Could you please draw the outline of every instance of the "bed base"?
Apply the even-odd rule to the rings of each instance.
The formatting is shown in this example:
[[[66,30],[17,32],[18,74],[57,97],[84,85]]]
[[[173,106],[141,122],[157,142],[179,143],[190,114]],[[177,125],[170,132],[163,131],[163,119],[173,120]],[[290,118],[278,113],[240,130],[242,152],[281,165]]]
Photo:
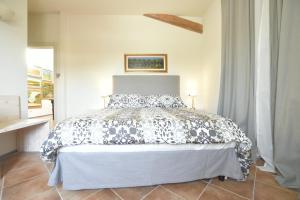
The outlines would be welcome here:
[[[243,177],[238,159],[234,148],[227,149],[207,150],[189,150],[167,151],[123,152],[59,152],[56,164],[51,174],[48,184],[51,186],[62,183],[65,190],[70,190],[130,187],[154,185],[172,183],[187,182],[202,179],[217,177],[222,180],[228,177],[235,179],[242,179]]]

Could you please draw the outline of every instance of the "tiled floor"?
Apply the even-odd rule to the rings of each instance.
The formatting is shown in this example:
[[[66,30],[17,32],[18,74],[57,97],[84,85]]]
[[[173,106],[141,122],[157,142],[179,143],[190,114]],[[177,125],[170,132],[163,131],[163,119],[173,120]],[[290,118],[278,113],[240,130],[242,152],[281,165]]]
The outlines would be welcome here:
[[[297,193],[291,190],[280,187],[276,182],[272,174],[261,171],[254,166],[251,169],[251,173],[246,182],[240,182],[229,180],[222,182],[217,179],[195,181],[186,183],[161,185],[157,186],[130,188],[71,191],[63,190],[61,186],[55,188],[47,186],[47,182],[51,166],[44,164],[39,158],[38,154],[34,153],[18,153],[9,157],[0,163],[0,199],[7,200],[47,200],[60,200],[58,199],[68,200],[139,200],[137,199],[151,200],[155,199],[160,200],[214,200],[242,200],[246,199],[267,200],[297,200]]]

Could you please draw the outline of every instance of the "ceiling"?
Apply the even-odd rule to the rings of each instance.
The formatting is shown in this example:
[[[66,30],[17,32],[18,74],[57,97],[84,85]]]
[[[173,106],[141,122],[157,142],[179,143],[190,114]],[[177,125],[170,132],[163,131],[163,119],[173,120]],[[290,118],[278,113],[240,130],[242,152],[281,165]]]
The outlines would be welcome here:
[[[81,14],[94,14],[117,15],[140,15],[146,13],[161,13],[178,15],[185,16],[202,16],[213,0],[28,0],[28,6],[29,12],[36,13],[44,13],[63,12]]]

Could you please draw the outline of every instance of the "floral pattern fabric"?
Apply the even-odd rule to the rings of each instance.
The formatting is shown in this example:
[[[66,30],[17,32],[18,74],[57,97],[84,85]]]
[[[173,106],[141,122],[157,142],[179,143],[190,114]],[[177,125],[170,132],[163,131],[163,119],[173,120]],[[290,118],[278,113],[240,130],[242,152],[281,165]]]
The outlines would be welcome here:
[[[108,105],[109,108],[137,108],[146,107],[146,99],[144,96],[136,94],[113,94],[115,95],[111,95],[110,98]]]
[[[186,106],[180,97],[169,95],[145,95],[147,96],[136,94],[115,94],[110,96],[110,99],[108,104],[108,108],[147,108],[154,107],[171,108],[175,108],[186,107]]]
[[[110,109],[104,109],[96,113],[67,119],[57,124],[55,128],[50,133],[47,140],[43,144],[41,148],[41,156],[43,160],[50,161],[55,161],[60,147],[84,144],[143,144],[185,144],[189,143],[198,144],[226,143],[234,141],[237,144],[235,148],[245,179],[248,174],[251,163],[250,154],[252,145],[250,139],[246,137],[244,133],[232,120],[221,117],[217,115],[204,113],[199,111],[195,111],[187,108],[164,108],[155,107],[151,108],[132,108]]]
[[[157,98],[159,106],[156,107],[169,108],[182,108],[187,107],[184,103],[181,98],[177,96],[165,95],[160,95],[162,96],[157,96]],[[149,107],[151,107],[150,105]]]

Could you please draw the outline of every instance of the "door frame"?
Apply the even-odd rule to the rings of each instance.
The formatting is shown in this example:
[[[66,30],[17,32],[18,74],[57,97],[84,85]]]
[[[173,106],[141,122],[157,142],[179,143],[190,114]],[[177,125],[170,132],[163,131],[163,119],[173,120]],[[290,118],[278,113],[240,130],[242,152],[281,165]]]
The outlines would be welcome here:
[[[58,122],[57,121],[62,113],[59,113],[59,109],[56,108],[58,107],[57,104],[55,102],[58,102],[59,98],[59,94],[62,92],[58,92],[58,80],[57,80],[59,77],[60,76],[58,72],[59,72],[59,65],[58,52],[58,48],[56,44],[57,43],[32,43],[28,45],[27,48],[40,49],[53,49],[53,72],[54,78],[53,76],[54,91],[54,121]]]

